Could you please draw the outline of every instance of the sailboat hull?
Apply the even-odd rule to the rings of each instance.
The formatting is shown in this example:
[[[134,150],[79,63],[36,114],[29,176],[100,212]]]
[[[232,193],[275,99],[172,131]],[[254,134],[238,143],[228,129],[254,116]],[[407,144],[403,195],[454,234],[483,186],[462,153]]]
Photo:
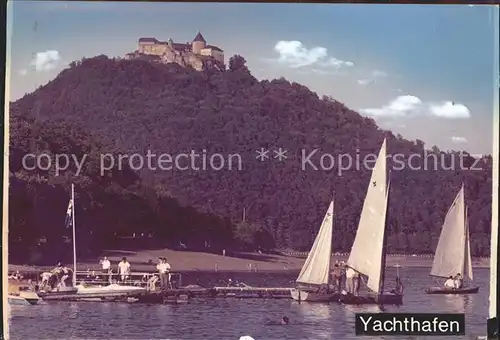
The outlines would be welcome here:
[[[301,302],[330,302],[338,300],[341,294],[339,293],[321,293],[299,289],[292,289],[291,292],[292,299]]]
[[[454,295],[475,294],[479,292],[479,288],[480,287],[477,286],[473,287],[466,287],[457,289],[453,289],[442,287],[431,287],[425,290],[426,294],[445,295],[451,294]]]
[[[356,296],[351,294],[342,295],[338,300],[341,304],[352,305],[403,305],[403,295],[390,293],[385,293],[377,297],[373,295],[360,296]]]

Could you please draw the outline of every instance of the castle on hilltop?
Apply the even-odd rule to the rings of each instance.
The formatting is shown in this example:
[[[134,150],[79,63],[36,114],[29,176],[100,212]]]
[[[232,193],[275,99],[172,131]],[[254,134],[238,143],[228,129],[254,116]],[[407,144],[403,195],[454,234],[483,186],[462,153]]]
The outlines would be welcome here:
[[[216,46],[211,45],[207,45],[206,41],[199,31],[192,42],[181,43],[177,43],[170,39],[167,41],[159,41],[155,38],[140,38],[138,42],[138,49],[135,51],[126,55],[126,59],[141,59],[155,62],[166,63],[176,63],[185,67],[190,66],[199,71],[203,70],[210,67],[214,67],[220,69],[224,69],[224,54],[223,50]]]

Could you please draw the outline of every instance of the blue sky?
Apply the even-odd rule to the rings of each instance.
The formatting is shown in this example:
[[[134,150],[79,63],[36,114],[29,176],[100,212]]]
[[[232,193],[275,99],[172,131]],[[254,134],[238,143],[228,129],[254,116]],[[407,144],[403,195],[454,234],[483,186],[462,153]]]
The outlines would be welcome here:
[[[235,53],[244,55],[253,74],[260,79],[282,77],[304,84],[320,94],[330,95],[358,112],[375,118],[379,125],[411,139],[420,138],[429,146],[437,145],[442,149],[464,149],[474,154],[492,153],[494,47],[494,27],[497,15],[491,6],[358,5],[175,3],[98,3],[23,1],[9,4],[12,10],[11,59],[11,99],[15,100],[55,77],[72,60],[98,55],[121,56],[135,49],[139,37],[152,36],[162,40],[191,41],[199,30],[208,42],[225,50],[226,60]]]

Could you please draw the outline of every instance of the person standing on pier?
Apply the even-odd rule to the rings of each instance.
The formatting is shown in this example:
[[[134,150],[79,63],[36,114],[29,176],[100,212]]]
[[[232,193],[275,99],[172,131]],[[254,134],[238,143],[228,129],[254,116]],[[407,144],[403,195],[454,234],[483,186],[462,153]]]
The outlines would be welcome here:
[[[102,273],[104,274],[108,274],[111,267],[111,263],[107,258],[105,255],[103,259],[99,261],[102,267]]]
[[[171,267],[169,263],[168,264],[167,259],[165,256],[163,259],[163,264],[165,269],[166,283],[166,288],[172,288],[171,283],[171,274],[170,276]]]
[[[66,282],[69,277],[69,268],[68,268],[65,266],[63,266],[61,272],[62,270],[62,275],[59,283],[59,287],[67,287],[67,283]]]
[[[126,257],[123,257],[121,262],[118,264],[119,272],[121,277],[121,281],[125,281],[128,277],[130,273],[130,263],[127,261]]]
[[[103,259],[99,261],[102,267],[102,274],[105,275],[103,276],[109,280],[107,281],[111,281],[111,277],[110,273],[111,269],[111,263],[107,258],[105,255]]]
[[[166,264],[166,260],[162,257],[159,257],[159,261],[156,267],[159,273],[161,289],[164,290],[168,288],[168,276]]]

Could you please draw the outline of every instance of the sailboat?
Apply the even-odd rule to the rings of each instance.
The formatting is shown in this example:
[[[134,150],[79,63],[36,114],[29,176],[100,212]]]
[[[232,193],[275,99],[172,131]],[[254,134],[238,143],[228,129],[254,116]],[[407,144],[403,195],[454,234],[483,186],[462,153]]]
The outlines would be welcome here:
[[[296,281],[296,288],[291,290],[291,295],[294,300],[312,302],[326,302],[334,300],[338,293],[333,293],[328,290],[324,292],[321,291],[322,287],[328,287],[330,272],[330,264],[332,253],[332,243],[333,221],[334,202],[332,200],[322,222],[321,226],[306,260]]]
[[[463,184],[446,216],[436,250],[430,275],[436,277],[446,278],[453,277],[459,273],[465,280],[466,276],[471,282],[473,280],[472,263],[470,248],[469,229],[468,225],[467,212],[464,196],[464,187]],[[426,293],[431,294],[473,294],[478,292],[479,288],[478,285],[460,288],[433,287],[426,289]]]
[[[73,236],[72,240],[73,250],[73,277],[72,279],[73,285],[69,287],[60,287],[50,292],[41,293],[37,294],[44,300],[60,300],[58,299],[71,300],[100,299],[102,300],[117,299],[140,293],[145,293],[147,290],[141,287],[112,284],[105,286],[96,286],[88,287],[81,284],[77,285],[76,275],[77,269],[76,262],[76,239],[75,216],[75,207],[74,184],[71,185],[71,198],[68,207],[66,217],[66,226],[72,225],[72,232]]]
[[[343,295],[339,298],[339,302],[346,304],[391,304],[398,305],[402,304],[403,299],[403,295],[399,293],[392,293],[384,292],[386,257],[385,251],[386,241],[386,220],[390,185],[387,180],[387,161],[386,141],[385,138],[379,152],[377,160],[372,173],[360,218],[356,235],[348,260],[347,265],[362,275],[368,277],[367,286],[370,291],[367,296],[356,296],[350,293]]]

